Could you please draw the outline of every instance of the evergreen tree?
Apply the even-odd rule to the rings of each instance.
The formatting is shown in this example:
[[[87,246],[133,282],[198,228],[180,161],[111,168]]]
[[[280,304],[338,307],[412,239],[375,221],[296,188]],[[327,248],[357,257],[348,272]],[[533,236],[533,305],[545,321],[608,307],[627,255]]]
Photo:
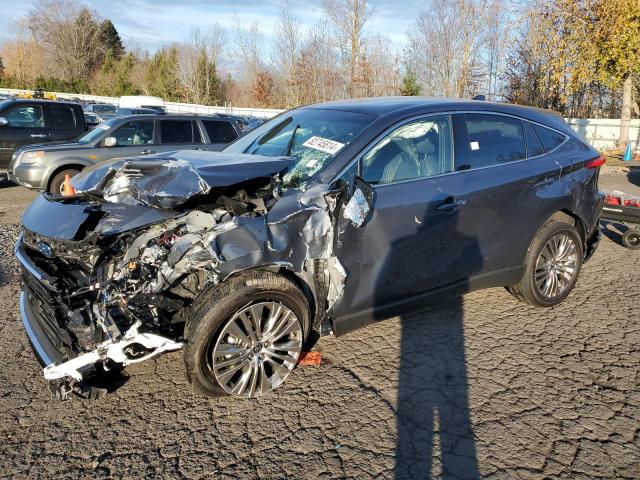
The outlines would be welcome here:
[[[154,54],[147,66],[145,77],[145,81],[149,95],[158,96],[168,101],[179,101],[180,97],[179,86],[179,81],[176,68],[178,63],[178,53],[176,47],[171,47],[160,50]]]
[[[403,83],[400,92],[402,96],[419,96],[421,93],[421,88],[417,80],[415,73],[410,69],[408,69],[403,79]]]
[[[104,46],[105,56],[111,53],[111,57],[116,60],[120,60],[125,53],[125,49],[120,36],[112,22],[107,19],[100,24],[100,37]]]

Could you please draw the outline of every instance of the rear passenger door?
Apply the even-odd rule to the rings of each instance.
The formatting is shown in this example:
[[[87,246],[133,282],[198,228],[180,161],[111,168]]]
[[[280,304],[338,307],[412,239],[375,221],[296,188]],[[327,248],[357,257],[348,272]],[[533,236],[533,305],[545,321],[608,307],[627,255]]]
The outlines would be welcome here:
[[[454,115],[456,142],[455,171],[455,181],[449,183],[449,193],[452,198],[463,202],[458,215],[458,230],[476,239],[476,244],[482,257],[482,272],[502,272],[506,275],[514,274],[514,269],[521,265],[533,236],[543,221],[559,207],[563,194],[563,185],[561,179],[561,165],[544,152],[543,148],[528,122],[515,117],[493,113],[468,113]]]
[[[203,120],[203,124],[205,128],[209,141],[209,145],[206,146],[208,150],[218,151],[225,147],[225,146],[238,138],[238,133],[230,121],[224,120]]]
[[[203,147],[202,140],[202,136],[197,121],[191,120],[181,120],[163,119],[159,121],[159,144],[157,150],[163,152],[187,149],[200,149]]]

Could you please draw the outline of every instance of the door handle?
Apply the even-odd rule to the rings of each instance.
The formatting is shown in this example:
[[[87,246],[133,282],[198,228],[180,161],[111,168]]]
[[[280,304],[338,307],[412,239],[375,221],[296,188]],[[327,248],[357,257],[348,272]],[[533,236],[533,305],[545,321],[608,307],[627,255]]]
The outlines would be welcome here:
[[[49,136],[46,134],[31,134],[30,137],[33,138],[46,138]]]
[[[457,200],[451,196],[445,199],[444,202],[437,206],[436,209],[438,211],[447,213],[451,213],[466,205],[466,200],[461,199]]]
[[[146,155],[155,153],[155,151],[151,150],[145,150],[141,151],[141,153],[142,155]]]

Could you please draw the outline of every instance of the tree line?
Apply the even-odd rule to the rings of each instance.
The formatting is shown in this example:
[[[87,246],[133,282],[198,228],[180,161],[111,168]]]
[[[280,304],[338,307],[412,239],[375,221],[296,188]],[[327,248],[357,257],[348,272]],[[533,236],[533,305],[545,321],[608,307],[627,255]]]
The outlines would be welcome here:
[[[13,38],[0,46],[0,85],[115,96],[135,94],[158,95],[170,101],[241,106],[282,108],[343,98],[389,95],[427,95],[466,98],[482,93],[489,99],[554,109],[566,116],[628,118],[638,114],[638,81],[640,70],[640,0],[427,0],[407,28],[405,41],[396,45],[387,35],[373,32],[372,22],[378,12],[368,0],[322,0],[323,17],[311,26],[303,24],[292,2],[281,0],[272,35],[266,36],[257,23],[247,23],[236,17],[231,25],[194,26],[188,39],[162,46],[153,52],[125,46],[112,22],[76,0],[39,0],[27,15],[15,21]]]

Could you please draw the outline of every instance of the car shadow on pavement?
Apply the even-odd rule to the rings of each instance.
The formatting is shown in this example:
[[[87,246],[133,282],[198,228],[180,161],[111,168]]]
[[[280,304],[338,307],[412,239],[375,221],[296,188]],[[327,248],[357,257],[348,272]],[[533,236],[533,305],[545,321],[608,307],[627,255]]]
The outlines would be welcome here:
[[[0,174],[0,188],[4,188],[13,187],[16,185],[12,182],[11,182],[5,174]]]
[[[457,295],[420,311],[401,316],[401,333],[396,416],[397,434],[395,457],[395,479],[428,479],[434,477],[465,479],[479,479],[475,438],[469,407],[468,379],[464,335],[464,310],[462,294],[469,290],[468,280],[463,280],[455,291]],[[463,232],[474,225],[461,225],[456,212],[435,215],[425,214],[418,232],[393,243],[383,266],[384,277],[393,278],[401,284],[400,291],[412,291],[417,295],[426,283],[442,286],[459,282],[459,272],[477,273],[482,270],[483,260],[477,240]],[[439,222],[456,230],[442,233],[447,240],[434,239],[434,224]],[[381,284],[376,286],[376,298],[381,298],[390,286]],[[451,256],[451,243],[461,246],[452,250],[461,254]],[[415,251],[416,243],[422,246],[422,251]],[[407,254],[412,261],[406,263]]]

